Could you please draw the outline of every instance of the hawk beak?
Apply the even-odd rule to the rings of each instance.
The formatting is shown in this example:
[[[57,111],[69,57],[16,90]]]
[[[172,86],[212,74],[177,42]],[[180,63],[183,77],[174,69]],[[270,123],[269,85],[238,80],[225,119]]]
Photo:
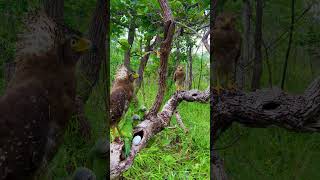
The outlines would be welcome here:
[[[135,79],[139,78],[139,74],[138,73],[134,73],[133,76],[134,80]]]
[[[76,42],[76,43],[73,48],[76,52],[84,52],[92,48],[92,44],[91,41],[85,38],[79,38]]]

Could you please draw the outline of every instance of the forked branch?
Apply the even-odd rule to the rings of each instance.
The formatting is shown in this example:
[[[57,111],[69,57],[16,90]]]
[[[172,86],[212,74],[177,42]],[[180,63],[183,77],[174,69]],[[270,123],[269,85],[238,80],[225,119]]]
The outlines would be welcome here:
[[[115,179],[118,177],[131,166],[133,162],[135,157],[147,144],[150,139],[169,125],[170,121],[180,102],[185,101],[189,102],[193,102],[208,103],[210,94],[208,90],[201,92],[197,90],[183,91],[179,91],[174,94],[167,102],[159,113],[154,116],[149,116],[143,121],[138,125],[135,128],[133,133],[134,137],[139,135],[142,139],[139,143],[135,145],[133,144],[129,155],[126,159],[122,159],[122,150],[124,145],[123,142],[113,142],[110,146],[110,175],[111,179]]]

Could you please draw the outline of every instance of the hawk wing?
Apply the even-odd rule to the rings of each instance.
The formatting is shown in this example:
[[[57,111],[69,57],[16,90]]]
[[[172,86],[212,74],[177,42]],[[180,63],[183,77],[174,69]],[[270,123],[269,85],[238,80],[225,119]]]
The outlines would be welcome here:
[[[32,82],[7,91],[0,99],[0,125],[1,129],[0,134],[0,153],[2,157],[0,160],[0,179],[4,178],[13,179],[24,179],[33,175],[35,172],[41,165],[45,151],[45,145],[47,141],[47,132],[49,128],[48,123],[50,118],[49,107],[50,105],[44,90],[36,83]]]
[[[110,100],[110,110],[111,124],[113,123],[117,123],[121,118],[123,114],[127,111],[129,102],[128,96],[126,93],[124,89],[120,88],[115,90],[111,93]]]

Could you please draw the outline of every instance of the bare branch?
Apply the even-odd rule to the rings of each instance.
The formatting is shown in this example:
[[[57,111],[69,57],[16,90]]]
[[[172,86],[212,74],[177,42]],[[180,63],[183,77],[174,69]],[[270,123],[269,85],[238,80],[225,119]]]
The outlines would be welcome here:
[[[182,118],[179,112],[178,111],[177,109],[175,112],[175,115],[176,119],[178,126],[179,124],[179,127],[183,129],[185,133],[188,133],[189,129],[188,131],[188,128],[186,128],[182,120]]]
[[[290,95],[286,93],[278,88],[260,90],[254,91],[256,92],[245,93],[241,91],[231,92],[224,91],[219,97],[214,89],[212,93],[212,98],[216,101],[213,104],[212,112],[213,116],[213,126],[211,130],[214,132],[213,139],[215,141],[221,133],[229,127],[234,121],[250,127],[259,127],[264,128],[273,125],[281,127],[292,131],[301,132],[320,132],[320,77],[309,86],[303,95]]]
[[[208,30],[202,38],[202,40],[201,40],[203,43],[205,47],[209,54],[210,52],[210,46],[208,42],[208,37],[210,34],[210,29],[208,29]]]

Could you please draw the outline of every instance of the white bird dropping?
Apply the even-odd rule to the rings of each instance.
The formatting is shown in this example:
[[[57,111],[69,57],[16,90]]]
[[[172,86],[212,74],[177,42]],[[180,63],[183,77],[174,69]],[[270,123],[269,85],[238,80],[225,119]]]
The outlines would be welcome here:
[[[138,145],[142,139],[139,135],[138,135],[134,137],[132,142],[133,142],[134,145]]]

